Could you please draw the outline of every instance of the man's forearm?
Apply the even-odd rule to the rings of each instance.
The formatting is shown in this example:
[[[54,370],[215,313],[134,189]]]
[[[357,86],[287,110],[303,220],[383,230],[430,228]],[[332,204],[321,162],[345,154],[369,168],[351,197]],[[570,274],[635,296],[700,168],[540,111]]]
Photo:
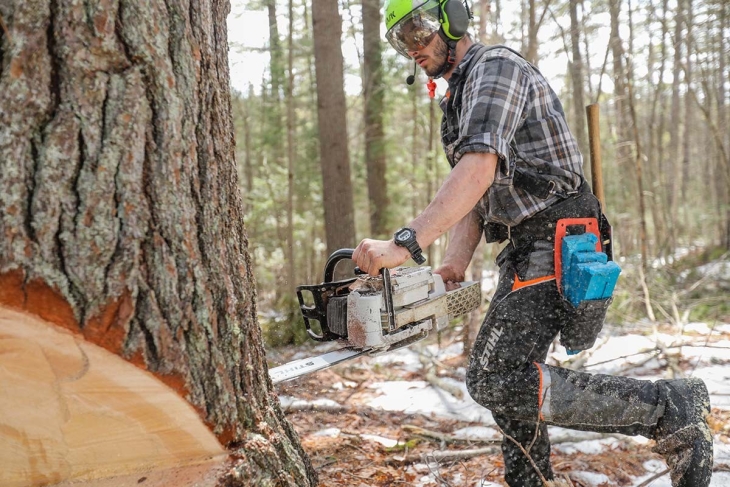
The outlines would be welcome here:
[[[476,210],[472,210],[459,222],[454,226],[451,232],[449,244],[443,261],[443,265],[448,265],[456,269],[465,270],[468,266],[478,245],[482,235],[482,230],[481,219]]]
[[[423,212],[412,221],[411,226],[417,233],[417,239],[421,247],[425,248],[431,244],[439,237],[464,218],[475,206],[493,182],[497,159],[497,155],[482,153],[465,154],[441,187],[433,200]]]
[[[435,198],[422,213],[408,225],[415,230],[418,243],[423,250],[461,220],[472,210],[493,182],[497,160],[497,155],[482,153],[471,153],[463,156],[439,190]],[[391,268],[401,265],[410,257],[408,250],[395,244],[394,239],[386,240],[363,239],[353,252],[353,260],[359,268],[372,275],[376,275],[382,267]]]

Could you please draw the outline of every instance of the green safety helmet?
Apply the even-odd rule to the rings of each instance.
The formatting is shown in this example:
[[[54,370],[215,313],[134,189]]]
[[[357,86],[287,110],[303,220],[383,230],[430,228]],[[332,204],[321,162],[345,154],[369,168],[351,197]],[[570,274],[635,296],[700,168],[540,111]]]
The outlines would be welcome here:
[[[452,48],[466,33],[469,24],[470,14],[463,0],[386,0],[384,16],[387,30],[386,38],[399,54],[409,58],[408,51],[419,50],[428,45],[437,33]]]

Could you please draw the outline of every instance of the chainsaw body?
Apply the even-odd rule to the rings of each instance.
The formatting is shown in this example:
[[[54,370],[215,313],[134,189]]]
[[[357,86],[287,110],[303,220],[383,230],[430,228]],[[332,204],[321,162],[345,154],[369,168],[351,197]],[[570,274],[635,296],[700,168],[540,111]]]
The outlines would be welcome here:
[[[318,285],[297,287],[297,294],[308,334],[316,341],[342,340],[352,348],[381,351],[410,344],[446,327],[451,319],[475,309],[480,304],[481,294],[479,283],[464,283],[457,289],[447,292],[440,276],[433,273],[430,267],[399,267],[391,270],[383,269],[380,276],[361,275],[340,281],[332,281],[335,267],[340,260],[352,258],[352,249],[342,249],[332,254],[325,267],[325,281]],[[317,321],[321,331],[317,332],[313,327],[312,321]]]
[[[297,360],[269,369],[270,378],[274,384],[291,380],[367,354],[378,354],[410,345],[428,336],[431,331],[438,331],[446,327],[451,319],[476,309],[481,301],[481,291],[479,282],[461,283],[457,289],[447,291],[440,276],[432,272],[430,267],[400,267],[391,270],[382,269],[379,277],[359,275],[356,267],[354,277],[337,281],[333,280],[336,265],[342,260],[352,258],[353,249],[342,249],[333,253],[326,263],[323,282],[316,285],[297,286],[297,295],[307,332],[312,339],[319,341],[338,341],[343,347],[314,357]],[[319,332],[313,325],[317,321]]]

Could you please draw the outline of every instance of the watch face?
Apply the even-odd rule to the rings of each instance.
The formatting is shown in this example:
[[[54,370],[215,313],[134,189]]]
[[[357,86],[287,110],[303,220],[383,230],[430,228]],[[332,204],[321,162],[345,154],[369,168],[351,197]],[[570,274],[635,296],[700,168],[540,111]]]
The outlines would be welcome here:
[[[412,233],[410,229],[401,229],[403,230],[399,231],[396,237],[398,241],[405,241],[412,237]]]

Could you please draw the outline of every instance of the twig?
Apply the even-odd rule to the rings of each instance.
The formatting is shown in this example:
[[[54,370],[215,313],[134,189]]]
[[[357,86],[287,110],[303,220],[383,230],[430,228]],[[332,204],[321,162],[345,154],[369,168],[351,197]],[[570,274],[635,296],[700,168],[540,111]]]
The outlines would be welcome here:
[[[284,413],[310,411],[318,411],[332,413],[343,413],[355,408],[348,407],[338,404],[319,404],[311,402],[299,401],[286,406],[281,405]]]
[[[547,484],[547,481],[529,454],[521,444],[515,439],[511,436],[506,434],[498,425],[496,425],[497,429],[501,432],[503,436],[511,441],[522,451],[529,461],[536,473],[537,473],[543,484]],[[539,421],[537,425],[539,427]]]
[[[661,342],[657,340],[657,345],[666,359],[666,362],[672,372],[672,378],[677,378],[682,377],[682,373],[679,367],[678,360],[675,356],[669,354],[666,346]]]
[[[443,478],[439,472],[437,467],[432,467],[433,462],[425,462],[430,472],[434,475],[435,479],[444,485],[448,487],[451,487],[449,483],[444,479]]]
[[[609,341],[609,337],[604,337],[593,349],[587,350],[582,353],[573,361],[568,361],[566,367],[572,370],[579,370],[586,366],[586,363],[590,357],[604,345]]]
[[[620,369],[615,375],[620,375],[625,373],[631,370],[642,366],[654,359],[661,353],[658,349],[657,352],[639,362],[635,363],[628,364]]]
[[[538,408],[536,422],[535,432],[532,440],[525,453],[527,454],[531,449],[536,441],[539,435],[540,431],[540,419],[542,406],[545,402],[545,399],[552,385],[550,385],[544,392]]]
[[[463,391],[457,386],[449,383],[442,379],[436,375],[432,368],[426,375],[425,380],[433,386],[441,389],[450,394],[459,400],[463,399]]]
[[[588,368],[597,366],[624,359],[646,354],[656,354],[662,351],[658,346],[652,349],[645,349],[634,353],[621,356],[594,363],[584,365],[584,368]],[[665,346],[666,350],[685,347],[690,348],[701,348],[724,349],[730,349],[730,347],[717,346],[706,344],[697,344],[686,343],[682,344]]]
[[[599,362],[584,365],[584,368],[588,368],[606,364],[611,362],[628,358],[649,353],[655,353],[659,352],[658,348],[643,350],[634,353],[613,358],[609,359]]]
[[[649,485],[654,481],[670,472],[670,468],[660,472],[654,475],[635,487],[645,487]]]
[[[327,466],[337,463],[339,461],[336,459],[331,459],[327,461],[318,466],[314,467],[316,471],[318,471]]]
[[[464,442],[473,443],[496,444],[501,443],[501,439],[478,439],[480,438],[467,439],[459,438],[449,434],[425,429],[414,425],[407,424],[402,426],[403,430],[409,433],[423,438],[427,440],[430,439],[438,441],[440,443],[455,443]],[[552,445],[609,438],[615,438],[621,440],[626,438],[624,435],[611,433],[602,433],[580,432],[580,435],[570,435],[566,434],[550,440]]]
[[[707,346],[709,342],[711,336],[717,324],[717,320],[715,320],[712,326],[705,342],[705,346]],[[693,367],[691,373],[690,371],[689,377],[692,377],[704,355],[700,355],[697,360]]]
[[[463,392],[460,388],[445,381],[436,375],[437,366],[446,369],[450,369],[432,355],[424,352],[423,350],[416,350],[417,353],[422,366],[426,371],[425,380],[433,386],[441,389],[458,399],[463,399]]]
[[[393,457],[392,460],[401,463],[414,463],[428,460],[432,460],[436,462],[445,462],[457,460],[461,460],[473,458],[478,456],[495,454],[501,452],[500,447],[492,446],[478,449],[443,451],[436,451],[425,454],[410,454],[403,457]]]
[[[498,439],[471,439],[459,438],[449,434],[429,430],[413,425],[403,425],[402,429],[410,434],[420,436],[429,439],[434,439],[442,443],[448,444],[453,443],[475,443],[498,444],[502,441]]]

